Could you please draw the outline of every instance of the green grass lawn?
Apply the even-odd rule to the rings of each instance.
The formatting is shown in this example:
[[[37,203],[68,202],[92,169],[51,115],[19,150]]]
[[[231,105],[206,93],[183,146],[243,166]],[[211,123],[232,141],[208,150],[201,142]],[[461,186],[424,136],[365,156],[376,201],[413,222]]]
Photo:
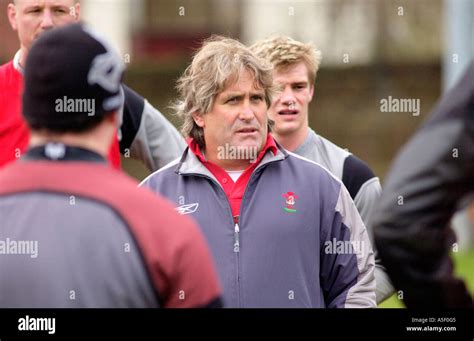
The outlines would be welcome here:
[[[474,248],[470,250],[465,252],[453,253],[453,257],[455,266],[455,270],[458,277],[464,278],[469,289],[471,293],[474,293]],[[382,303],[379,307],[382,308],[403,308],[405,307],[402,301],[397,298],[396,293],[387,300]]]

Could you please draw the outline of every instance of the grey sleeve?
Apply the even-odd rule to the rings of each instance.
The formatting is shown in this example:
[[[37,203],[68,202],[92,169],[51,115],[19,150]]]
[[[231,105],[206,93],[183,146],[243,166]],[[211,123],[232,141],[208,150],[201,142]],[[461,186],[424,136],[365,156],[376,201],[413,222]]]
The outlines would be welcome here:
[[[138,130],[135,137],[132,142],[130,149],[131,157],[143,161],[146,166],[152,171],[159,169],[181,155],[186,145],[184,139],[172,124],[156,109],[147,101],[145,100],[143,112]]]
[[[341,224],[341,228],[345,227],[349,228],[350,234],[350,242],[355,246],[356,264],[356,272],[357,274],[355,282],[348,287],[344,304],[344,308],[370,308],[376,306],[374,267],[375,267],[374,255],[367,231],[361,218],[346,188],[342,184],[335,212],[339,212],[342,218]],[[337,266],[339,261],[345,263],[347,260],[339,254],[332,266]],[[354,270],[347,267],[345,276],[339,272],[338,277],[343,278],[350,275]],[[346,268],[341,265],[340,269]]]
[[[377,252],[375,252],[376,257],[375,264],[375,270],[376,292],[376,300],[378,305],[390,297],[395,291],[395,289],[388,275],[384,266],[380,263],[380,259]]]
[[[379,179],[376,177],[370,179],[362,185],[354,200],[356,206],[367,229],[371,241],[374,248],[375,260],[376,297],[377,303],[378,305],[388,298],[394,293],[394,288],[386,272],[385,268],[381,263],[379,254],[374,246],[373,239],[373,227],[370,221],[370,217],[372,216],[374,208],[380,198],[382,191]]]
[[[380,182],[378,177],[373,177],[364,183],[360,188],[357,194],[354,199],[354,202],[358,210],[361,217],[370,233],[371,228],[369,224],[369,220],[378,201],[382,193]]]

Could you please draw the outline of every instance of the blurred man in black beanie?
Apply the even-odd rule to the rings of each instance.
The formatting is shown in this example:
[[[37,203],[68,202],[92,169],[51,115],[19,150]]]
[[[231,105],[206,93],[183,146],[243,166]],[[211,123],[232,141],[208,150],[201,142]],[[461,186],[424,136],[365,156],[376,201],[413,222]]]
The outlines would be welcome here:
[[[110,308],[127,307],[220,307],[220,291],[212,261],[203,238],[193,222],[188,218],[179,215],[168,203],[145,190],[137,188],[137,183],[106,164],[106,157],[117,128],[117,111],[122,102],[120,87],[124,67],[120,58],[104,41],[89,29],[77,23],[43,34],[32,46],[25,66],[25,89],[23,97],[24,116],[31,131],[30,148],[21,160],[6,166],[0,170],[0,210],[2,214],[0,234],[0,256],[7,255],[0,263],[0,273],[9,275],[0,277],[0,308],[51,308],[94,307]]]
[[[39,38],[39,43],[30,51],[25,68],[25,88],[23,96],[23,114],[32,131],[32,141],[40,139],[46,134],[47,138],[56,134],[61,134],[69,132],[83,132],[97,127],[103,120],[116,121],[116,112],[120,107],[123,100],[123,94],[119,91],[124,69],[124,65],[118,54],[101,38],[84,26],[76,24],[59,30],[53,34]],[[103,139],[109,140],[109,134],[104,134]]]

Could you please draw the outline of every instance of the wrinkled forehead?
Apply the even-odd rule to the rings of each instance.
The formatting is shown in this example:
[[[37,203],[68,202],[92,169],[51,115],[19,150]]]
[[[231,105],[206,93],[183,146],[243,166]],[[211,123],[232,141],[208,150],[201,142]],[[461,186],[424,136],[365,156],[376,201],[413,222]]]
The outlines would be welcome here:
[[[240,70],[236,70],[230,74],[223,83],[223,86],[219,89],[219,93],[233,89],[237,88],[245,81],[249,81],[253,83],[254,90],[264,90],[264,87],[252,69],[243,67],[245,68]]]
[[[18,6],[24,7],[31,6],[38,6],[42,7],[49,6],[71,6],[78,2],[77,0],[13,0],[14,4]]]

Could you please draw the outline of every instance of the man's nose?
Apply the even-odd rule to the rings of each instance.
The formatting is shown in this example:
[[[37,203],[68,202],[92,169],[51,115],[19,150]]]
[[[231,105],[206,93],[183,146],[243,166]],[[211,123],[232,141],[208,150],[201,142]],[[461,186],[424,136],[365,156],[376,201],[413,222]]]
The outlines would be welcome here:
[[[45,9],[43,13],[43,15],[41,23],[41,28],[44,30],[48,30],[53,28],[54,26],[53,17],[52,19],[51,11],[47,9]]]
[[[240,120],[249,121],[253,119],[255,115],[254,116],[254,112],[249,103],[244,103],[243,107],[241,109],[239,114],[239,118]]]
[[[289,105],[293,104],[296,102],[295,97],[293,91],[290,86],[288,86],[284,88],[281,94],[280,99],[282,103],[282,104]]]

